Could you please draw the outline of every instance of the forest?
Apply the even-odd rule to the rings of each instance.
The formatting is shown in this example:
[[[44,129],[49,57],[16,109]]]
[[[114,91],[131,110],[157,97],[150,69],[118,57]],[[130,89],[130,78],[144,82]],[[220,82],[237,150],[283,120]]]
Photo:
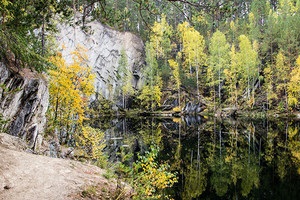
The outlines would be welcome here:
[[[0,61],[21,68],[29,68],[40,73],[48,82],[50,98],[47,114],[47,124],[46,137],[58,137],[60,145],[73,146],[78,148],[78,158],[94,160],[98,166],[109,166],[108,159],[103,151],[106,145],[104,132],[90,119],[115,115],[114,107],[118,107],[118,111],[125,115],[131,112],[145,115],[170,113],[177,116],[187,114],[209,116],[227,116],[226,110],[237,111],[239,115],[251,116],[290,116],[298,113],[300,106],[300,0],[114,0],[0,0]],[[121,50],[118,65],[118,84],[116,95],[110,99],[100,98],[98,102],[90,102],[90,97],[95,92],[93,66],[87,66],[88,55],[84,46],[79,46],[72,54],[72,63],[68,64],[56,47],[54,36],[57,31],[57,23],[68,23],[89,31],[87,24],[91,21],[97,21],[117,31],[134,33],[143,40],[145,61],[142,71],[143,79],[141,88],[137,90],[132,83],[134,72],[127,68],[129,58]],[[173,186],[177,181],[175,170],[181,170],[180,162],[181,144],[181,122],[178,117],[171,122],[178,127],[179,139],[174,139],[177,132],[170,136],[170,148],[176,157],[170,165],[166,163],[160,165],[157,160],[164,139],[161,132],[166,129],[165,125],[158,125],[156,130],[153,122],[149,122],[151,134],[141,128],[140,132],[146,135],[157,134],[158,144],[153,146],[153,141],[146,144],[148,149],[144,155],[135,155],[137,162],[132,161],[132,155],[120,155],[124,161],[119,167],[120,176],[129,176],[135,173],[140,175],[131,178],[135,188],[141,195],[150,196],[158,200],[165,189]],[[247,151],[253,136],[254,155],[259,150],[259,160],[261,155],[261,139],[257,140],[254,135],[255,128],[253,124],[246,126],[251,130],[247,140],[238,136],[237,124],[231,123],[224,143],[228,146],[239,147],[232,140],[236,139],[244,148],[242,157],[234,152],[226,152],[222,147],[222,124],[214,123],[202,129],[215,133],[211,136],[202,136],[212,144],[206,144],[204,154],[212,156],[205,159],[203,170],[210,167],[214,172],[211,182],[219,194],[226,195],[227,189],[218,186],[217,176],[219,172],[215,164],[215,149],[220,148],[220,163],[226,165],[227,169],[236,167],[236,160],[232,157],[243,158],[242,163],[250,163]],[[194,163],[191,157],[191,175],[187,179],[187,184],[200,186],[194,182],[198,171],[192,174]],[[231,170],[236,177],[235,184],[245,174],[240,164],[238,170]],[[298,163],[299,153],[293,149],[297,145],[284,147],[284,138],[278,142],[282,148],[292,149]],[[285,141],[292,140],[287,135],[295,136],[298,129],[289,129],[287,124]],[[188,105],[199,106],[193,113],[185,113]],[[258,187],[258,169],[250,187]],[[149,184],[154,172],[163,178]],[[194,195],[195,190],[186,195],[191,199],[200,195],[204,190]],[[195,131],[198,135],[198,153],[200,148],[200,128]],[[243,185],[244,191],[243,198],[252,190]],[[220,147],[216,142],[218,128],[220,132]],[[185,149],[185,160],[189,160],[189,149]],[[139,140],[131,138],[130,145],[134,146]],[[79,21],[74,20],[77,12],[82,16]],[[187,134],[183,137],[190,137],[196,142],[196,136]],[[273,151],[272,140],[269,146],[266,150]],[[273,159],[272,151],[266,162]],[[229,157],[222,157],[222,150]],[[228,179],[233,176],[227,171]],[[201,160],[197,158],[197,168]]]
[[[299,52],[299,1],[290,0],[268,1],[253,0],[245,1],[184,1],[151,1],[146,0],[118,1],[98,0],[78,1],[19,1],[13,2],[6,0],[1,2],[1,45],[4,47],[1,52],[2,59],[11,57],[10,52],[13,52],[19,64],[25,66],[30,65],[40,71],[46,71],[54,66],[49,61],[49,56],[55,56],[55,50],[51,33],[56,31],[55,25],[61,21],[67,21],[71,23],[79,23],[84,28],[87,21],[97,20],[119,31],[130,31],[140,36],[145,43],[145,50],[146,62],[142,73],[145,77],[143,87],[140,91],[133,91],[130,81],[133,72],[122,70],[122,66],[126,65],[126,56],[120,60],[120,73],[122,77],[120,85],[120,94],[127,99],[131,97],[135,100],[136,104],[127,106],[134,108],[145,108],[152,111],[160,107],[166,99],[171,98],[176,99],[174,110],[181,110],[188,101],[204,101],[209,111],[214,112],[223,108],[232,107],[239,110],[273,111],[286,113],[297,110],[299,105],[299,67],[300,63]],[[83,17],[80,22],[71,21],[75,12],[81,12]]]

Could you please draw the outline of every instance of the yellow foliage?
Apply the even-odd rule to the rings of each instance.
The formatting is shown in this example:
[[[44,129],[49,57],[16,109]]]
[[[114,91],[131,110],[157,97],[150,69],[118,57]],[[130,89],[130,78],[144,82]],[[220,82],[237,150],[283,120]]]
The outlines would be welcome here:
[[[158,150],[151,146],[151,151],[146,153],[146,156],[141,156],[138,162],[134,166],[134,171],[138,173],[135,181],[135,188],[139,194],[138,195],[138,199],[142,198],[161,199],[162,195],[161,191],[166,188],[170,187],[177,182],[176,175],[168,171],[170,167],[168,164],[158,164],[155,160],[157,157]]]
[[[236,29],[234,22],[235,21],[231,21],[230,23],[230,27],[232,31],[235,31]]]
[[[173,71],[173,75],[176,83],[176,87],[179,91],[181,83],[179,70],[179,66],[177,62],[175,60],[171,59],[167,61],[169,62],[169,64]]]
[[[207,55],[204,53],[205,45],[204,37],[196,30],[186,22],[182,22],[184,23],[178,25],[178,31],[179,31],[183,46],[183,51],[185,58],[185,67],[190,66],[188,67],[195,66],[200,66],[206,63]]]
[[[291,78],[288,84],[288,89],[287,87],[288,95],[288,102],[289,106],[296,106],[299,104],[300,88],[300,57],[299,55],[296,61],[296,65],[294,69],[292,70],[291,74]]]
[[[87,157],[85,158],[95,159],[97,160],[97,164],[102,165],[105,160],[104,158],[105,158],[103,151],[106,145],[105,144],[105,134],[99,130],[88,126],[84,126],[83,125],[82,130],[80,133],[76,135],[75,140],[76,138],[76,146],[82,149],[83,149],[82,156]]]
[[[180,112],[181,110],[182,109],[178,106],[176,107],[174,107],[173,110],[175,112]]]
[[[179,124],[181,123],[181,118],[174,118],[176,117],[172,118],[172,121]],[[176,108],[177,108],[177,107],[176,106]]]
[[[228,82],[229,102],[236,105],[239,91],[236,84],[238,81],[240,75],[239,72],[238,61],[238,57],[234,45],[232,45],[230,53],[230,71],[228,68],[224,69],[224,73],[226,81]]]
[[[64,127],[70,127],[71,124],[76,125],[74,124],[81,125],[84,119],[84,111],[88,104],[88,100],[90,95],[94,92],[94,82],[95,76],[90,67],[86,66],[87,57],[82,47],[80,47],[75,51],[73,53],[73,63],[69,65],[66,64],[66,62],[62,57],[60,53],[55,56],[50,57],[49,60],[56,68],[48,71],[50,78],[50,84],[49,88],[50,98],[50,104],[49,109],[50,119],[57,125],[59,121],[59,126]]]
[[[160,22],[155,22],[152,28],[152,30],[153,34],[151,34],[150,39],[150,46],[153,47],[154,52],[155,50],[155,55],[158,57],[165,57],[171,49],[171,43],[170,36],[172,33],[172,28],[168,23],[164,14],[162,14]]]
[[[147,109],[152,109],[156,107],[161,105],[161,102],[160,104],[162,93],[160,87],[157,85],[150,87],[152,86],[145,85],[147,86],[144,86],[141,92],[140,96],[138,96],[138,100],[139,99],[142,101],[141,104],[143,106]]]

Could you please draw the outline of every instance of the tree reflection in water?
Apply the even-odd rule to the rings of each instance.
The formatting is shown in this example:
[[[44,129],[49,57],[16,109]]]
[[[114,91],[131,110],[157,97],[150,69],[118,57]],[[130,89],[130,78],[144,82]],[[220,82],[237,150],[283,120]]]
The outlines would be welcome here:
[[[151,144],[157,145],[161,150],[158,156],[160,160],[168,162],[171,167],[171,171],[177,171],[179,181],[171,190],[165,191],[175,199],[272,199],[296,199],[300,194],[300,151],[299,121],[271,121],[264,119],[255,121],[247,120],[234,120],[230,119],[224,120],[196,118],[190,116],[185,118],[169,118],[165,119],[157,118],[135,118],[115,120],[115,124],[106,130],[109,147],[110,157],[112,161],[122,160],[119,153],[121,147],[125,147],[128,154],[134,154],[138,150],[141,154],[148,149]],[[113,140],[118,137],[123,139],[117,141]],[[122,123],[126,120],[126,124]]]

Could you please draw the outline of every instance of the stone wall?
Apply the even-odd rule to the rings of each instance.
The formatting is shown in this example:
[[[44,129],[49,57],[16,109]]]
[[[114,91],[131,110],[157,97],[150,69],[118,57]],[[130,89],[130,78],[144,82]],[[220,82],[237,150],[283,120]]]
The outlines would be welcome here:
[[[38,138],[42,138],[40,134],[44,132],[46,121],[46,113],[49,101],[49,96],[47,83],[41,74],[33,72],[29,69],[24,68],[22,69],[14,69],[13,67],[9,67],[0,61],[0,112],[3,119],[7,121],[4,128],[7,133],[24,139],[28,141],[31,148],[36,148],[36,143]]]
[[[80,16],[77,16],[77,25],[74,27],[68,24],[59,24],[58,26],[59,32],[56,37],[59,44],[59,49],[66,60],[69,64],[72,60],[71,52],[75,50],[76,46],[80,45],[87,49],[88,63],[94,70],[96,74],[95,91],[101,93],[105,98],[109,99],[114,95],[118,80],[117,79],[117,71],[121,50],[124,49],[128,59],[128,68],[135,74],[131,84],[138,89],[140,87],[141,83],[139,75],[144,63],[144,45],[142,40],[134,34],[127,32],[120,32],[106,26],[96,21],[89,22],[83,28],[80,22]]]

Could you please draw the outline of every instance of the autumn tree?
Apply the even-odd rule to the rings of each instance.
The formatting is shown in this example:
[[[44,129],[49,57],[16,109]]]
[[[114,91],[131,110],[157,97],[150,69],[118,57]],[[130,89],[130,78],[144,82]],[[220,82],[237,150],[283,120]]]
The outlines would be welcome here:
[[[283,102],[286,108],[287,108],[288,101],[287,97],[288,98],[287,90],[289,78],[290,71],[290,67],[286,61],[286,57],[284,55],[282,51],[281,51],[277,54],[276,58],[275,69],[275,76],[276,86],[275,91],[277,95],[281,100],[283,96],[283,99],[282,104]]]
[[[193,75],[195,70],[195,77],[196,81],[197,93],[198,98],[200,97],[199,78],[199,73],[200,67],[202,67],[206,62],[207,56],[204,51],[205,47],[205,42],[203,36],[196,30],[186,22],[181,23],[183,24],[179,24],[177,29],[179,33],[181,41],[182,46],[182,50],[181,51],[183,54],[185,70],[186,71],[188,75]]]
[[[134,188],[137,192],[137,196],[134,196],[138,199],[154,199],[169,198],[163,191],[168,188],[172,187],[177,181],[177,178],[175,173],[170,172],[170,166],[166,163],[160,163],[159,165],[157,159],[159,151],[159,148],[155,146],[151,146],[149,151],[146,152],[144,156],[139,156],[139,158],[133,165],[133,174],[135,175],[133,178]]]
[[[277,97],[275,89],[275,73],[274,66],[269,64],[264,70],[264,80],[265,84],[264,85],[264,89],[266,93],[267,109],[271,108]]]
[[[241,71],[239,70],[237,53],[234,45],[233,44],[229,53],[230,55],[230,68],[224,70],[225,79],[227,84],[228,97],[227,101],[231,104],[235,105],[235,107],[238,107],[238,103],[239,89],[237,86],[241,76]]]
[[[165,84],[167,85],[170,74],[170,68],[168,65],[168,59],[170,58],[170,54],[172,49],[171,44],[171,37],[173,33],[172,27],[168,24],[166,17],[163,13],[159,18],[159,21],[154,22],[153,26],[152,27],[152,31],[149,38],[149,47],[153,48],[153,52],[155,53],[155,57],[157,61],[159,69],[161,72],[161,76]]]
[[[176,60],[171,59],[169,60],[168,60],[170,67],[171,67],[173,76],[175,83],[178,94],[178,99],[179,107],[181,106],[180,97],[181,97],[180,92],[181,81],[180,76],[180,71],[178,62],[174,61]]]
[[[288,84],[288,105],[297,108],[299,104],[300,90],[300,57],[299,55],[296,61],[296,64],[294,68],[291,73],[291,78]]]
[[[102,167],[102,168],[106,166],[107,162],[107,159],[103,151],[103,150],[106,146],[105,141],[105,133],[99,130],[100,129],[93,128],[89,126],[82,126],[80,133],[81,134],[76,134],[75,138],[76,142],[76,145],[79,149],[78,154],[83,157],[92,160],[96,160],[95,164],[98,166]]]
[[[226,40],[226,38],[224,34],[218,30],[213,34],[213,35],[211,39],[210,38],[209,53],[208,64],[209,62],[207,75],[208,77],[208,85],[213,87],[214,94],[214,103],[216,98],[216,94],[218,94],[219,104],[221,101],[221,91],[225,78],[224,70],[228,68],[229,66],[230,59],[229,54],[229,45]],[[217,87],[217,92],[214,88]]]
[[[254,102],[254,96],[256,87],[255,85],[258,80],[259,76],[258,67],[257,68],[258,62],[258,55],[255,43],[254,41],[253,46],[247,36],[243,35],[242,35],[240,36],[239,37],[239,47],[240,51],[237,53],[239,70],[241,70],[241,79],[239,82],[239,86],[241,87],[241,91],[246,93],[242,94],[247,98],[249,106],[253,106]]]
[[[95,76],[91,68],[87,66],[87,56],[84,52],[84,48],[79,47],[72,53],[73,57],[73,62],[68,65],[64,59],[59,52],[56,56],[49,57],[49,61],[54,65],[54,69],[49,70],[50,79],[49,88],[50,98],[49,115],[50,123],[61,132],[61,141],[62,139],[64,130],[66,133],[66,139],[69,140],[71,135],[75,130],[80,128],[85,118],[85,114],[84,113],[87,107],[88,107],[89,97],[94,91],[94,82]]]

